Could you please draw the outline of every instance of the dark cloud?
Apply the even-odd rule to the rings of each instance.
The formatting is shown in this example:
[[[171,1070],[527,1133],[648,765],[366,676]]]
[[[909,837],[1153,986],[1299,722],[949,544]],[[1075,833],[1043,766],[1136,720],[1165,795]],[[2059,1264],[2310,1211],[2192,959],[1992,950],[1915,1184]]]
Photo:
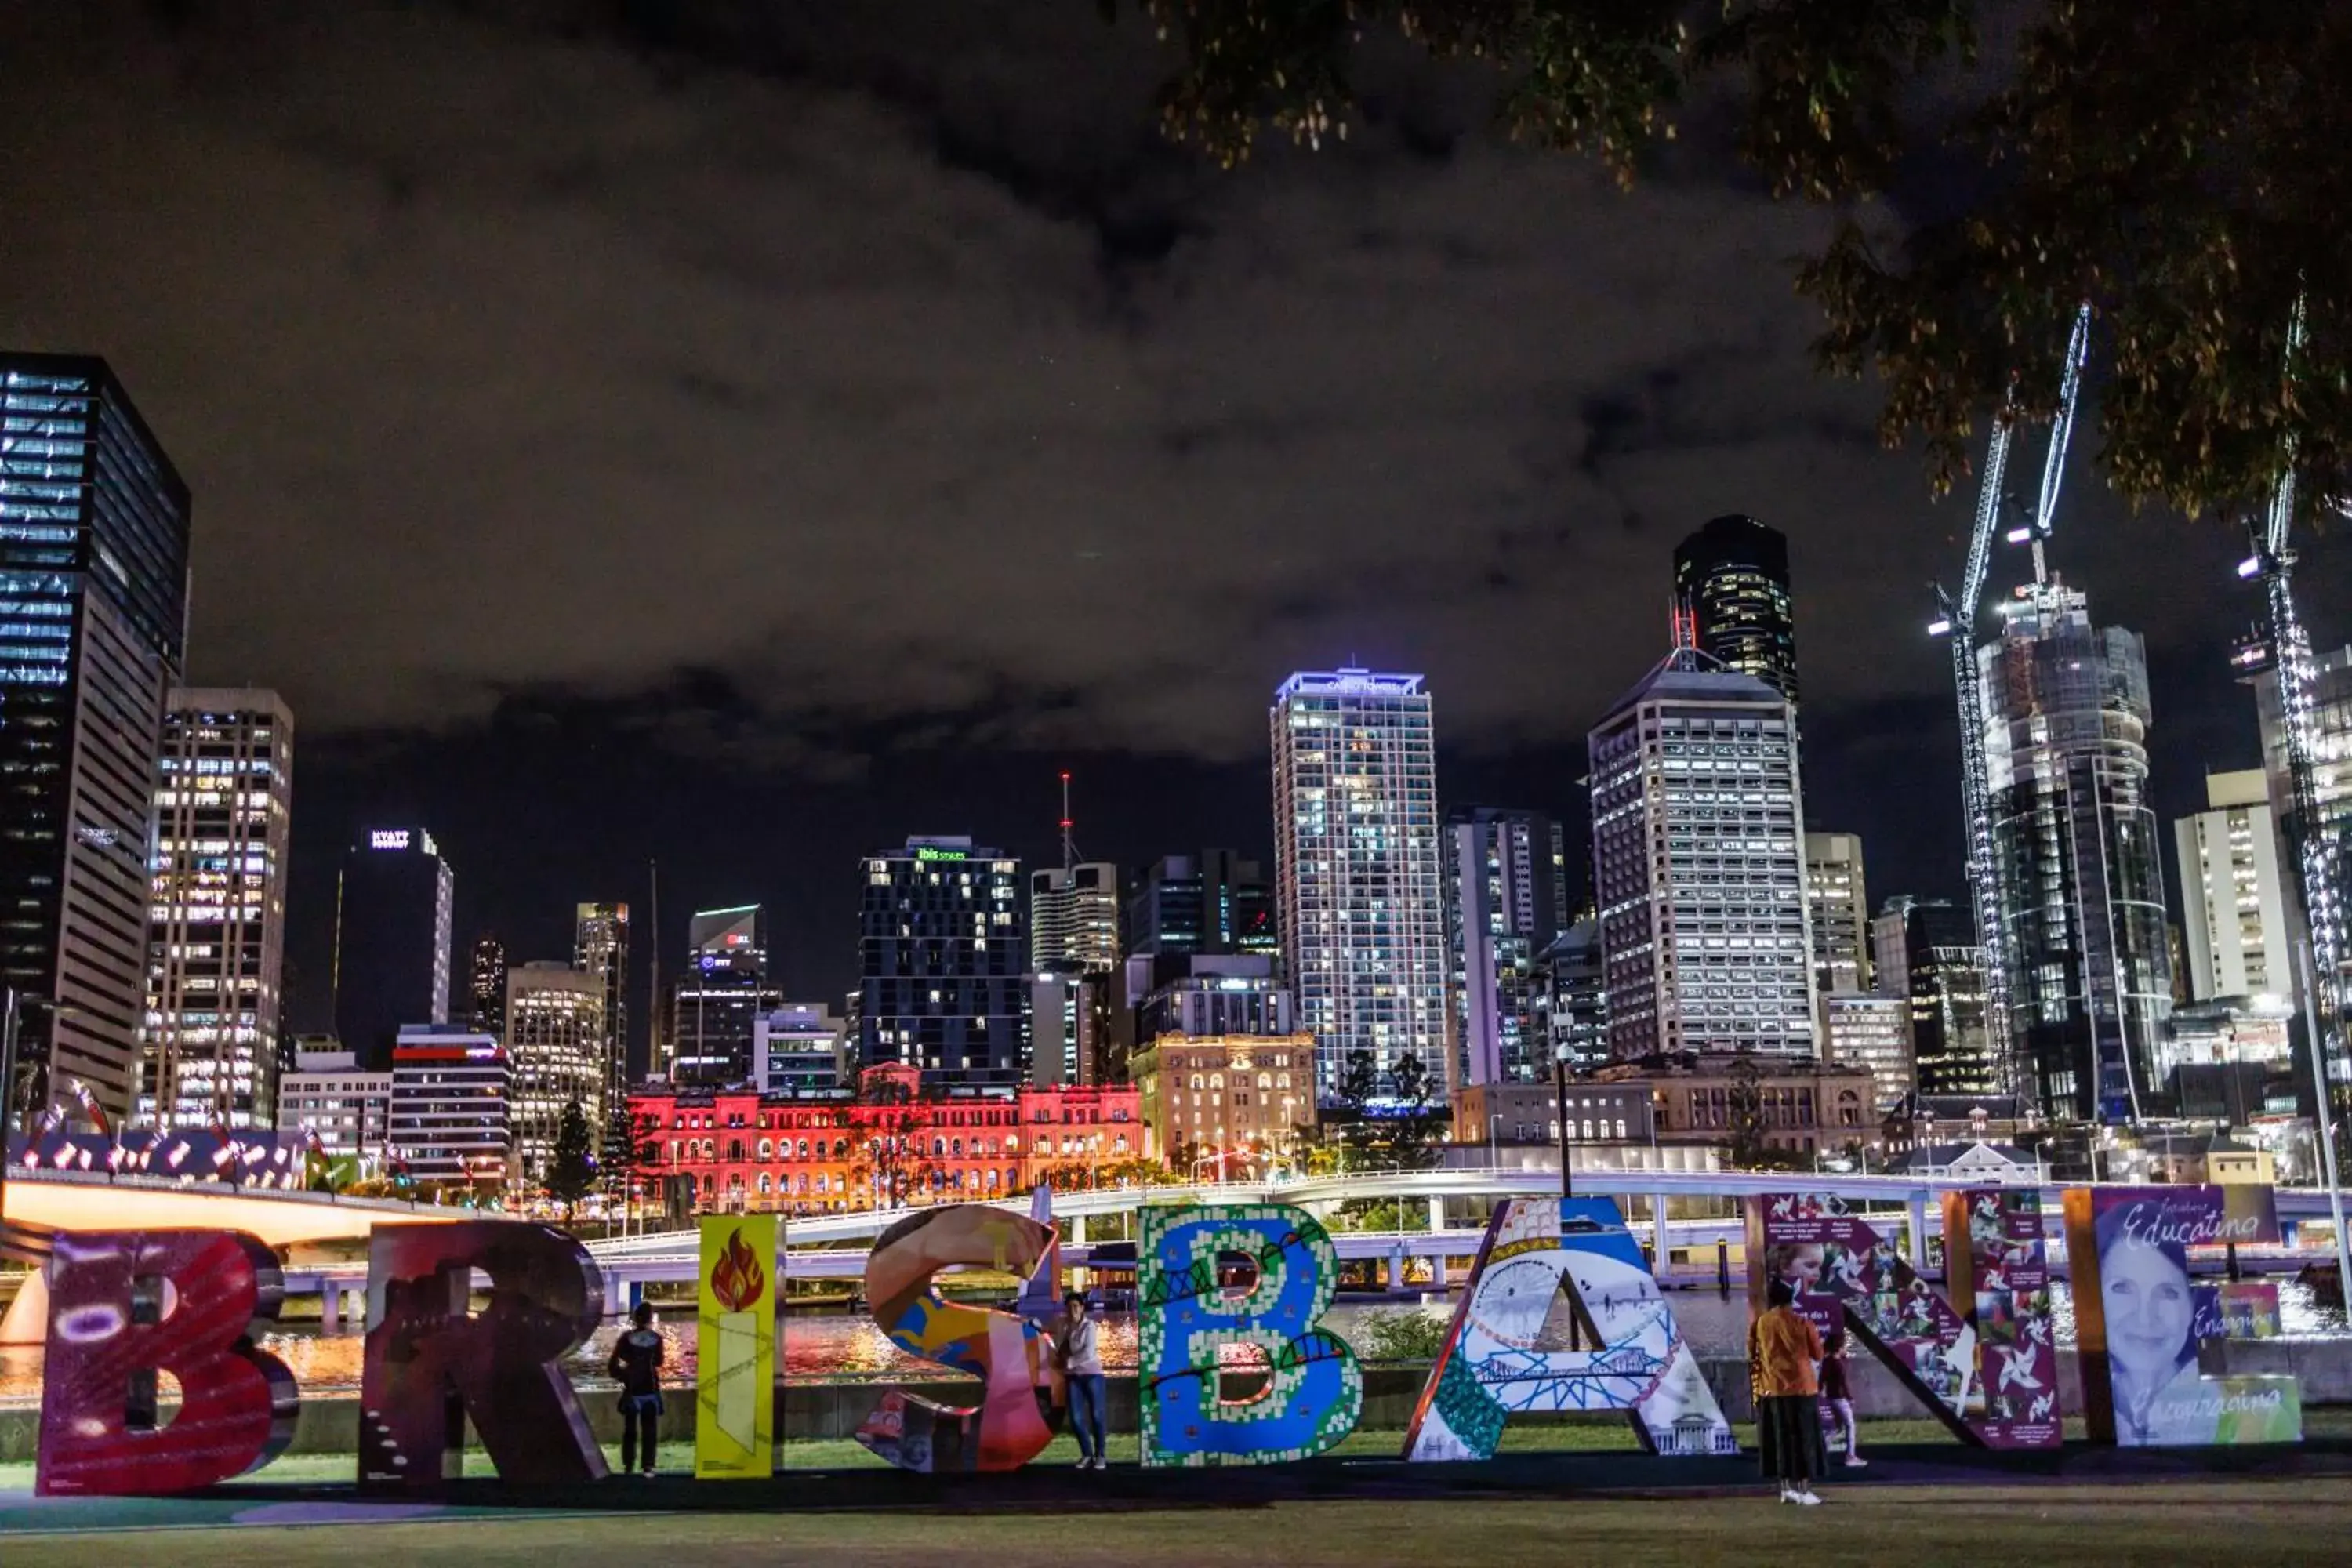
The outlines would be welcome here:
[[[1715,512],[1748,510],[1789,531],[1798,584],[1817,817],[1887,812],[1841,769],[1941,721],[1947,667],[1923,635],[1930,581],[1955,574],[1969,500],[1929,501],[1916,461],[1875,447],[1871,390],[1816,379],[1790,268],[1825,222],[1688,154],[1629,197],[1586,163],[1503,147],[1484,125],[1490,79],[1378,56],[1363,127],[1343,145],[1215,173],[1158,138],[1150,98],[1170,62],[1139,25],[1106,28],[1087,4],[302,5],[265,2],[144,5],[11,6],[0,22],[12,134],[0,157],[0,321],[11,343],[110,356],[198,493],[194,673],[279,686],[314,734],[411,729],[499,734],[519,705],[698,760],[835,782],[921,746],[1163,754],[1239,767],[1262,753],[1265,697],[1286,671],[1349,657],[1428,670],[1450,747],[1570,757],[1585,724],[1661,651],[1671,542]],[[2084,458],[2058,553],[2109,616],[2147,629],[2172,668],[2202,670],[2253,606],[2228,597],[2231,541],[2095,497]],[[2314,622],[2334,633],[2342,569],[2314,568]],[[1923,751],[1916,794],[1951,794]],[[2239,709],[2194,732],[2244,737]],[[1514,793],[1559,802],[1566,779]]]

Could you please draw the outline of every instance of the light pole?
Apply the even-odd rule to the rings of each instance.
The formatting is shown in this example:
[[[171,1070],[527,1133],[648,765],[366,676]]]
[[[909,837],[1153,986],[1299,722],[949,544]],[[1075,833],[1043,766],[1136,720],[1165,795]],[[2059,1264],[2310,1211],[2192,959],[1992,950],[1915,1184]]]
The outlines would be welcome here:
[[[1574,1197],[1568,1114],[1566,1107],[1566,1077],[1567,1057],[1565,1050],[1555,1048],[1555,1080],[1559,1152],[1561,1166],[1561,1194],[1564,1199]]]

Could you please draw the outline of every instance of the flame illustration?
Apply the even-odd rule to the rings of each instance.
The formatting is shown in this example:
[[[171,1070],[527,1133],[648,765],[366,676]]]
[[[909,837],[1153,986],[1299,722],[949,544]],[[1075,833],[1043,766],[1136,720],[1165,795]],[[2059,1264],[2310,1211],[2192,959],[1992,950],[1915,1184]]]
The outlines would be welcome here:
[[[733,1231],[710,1277],[711,1290],[724,1310],[730,1312],[744,1311],[761,1298],[767,1280],[753,1250],[744,1242],[740,1227]]]

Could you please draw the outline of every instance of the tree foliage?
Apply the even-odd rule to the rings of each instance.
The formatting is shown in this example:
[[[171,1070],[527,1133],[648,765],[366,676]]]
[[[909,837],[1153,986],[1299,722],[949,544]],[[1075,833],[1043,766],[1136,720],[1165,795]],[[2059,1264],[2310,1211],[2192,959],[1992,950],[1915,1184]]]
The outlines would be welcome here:
[[[1735,1166],[1754,1167],[1763,1162],[1767,1150],[1761,1067],[1752,1053],[1741,1053],[1730,1066],[1726,1099],[1730,1134],[1728,1156]]]
[[[2262,507],[2291,458],[2305,515],[2352,498],[2352,249],[2339,231],[2352,192],[2352,6],[2309,0],[2242,6],[2170,0],[2025,0],[1996,9],[1977,0],[1139,0],[1182,60],[1159,102],[1163,127],[1233,165],[1268,124],[1313,147],[1344,137],[1358,98],[1351,71],[1369,34],[1400,32],[1438,56],[1486,61],[1499,73],[1499,118],[1518,140],[1599,156],[1626,184],[1678,124],[1731,115],[1731,145],[1776,196],[1828,205],[1838,214],[1825,246],[1799,268],[1796,288],[1825,313],[1815,357],[1825,371],[1882,379],[1881,439],[1921,444],[1938,491],[1969,472],[1984,416],[2045,419],[2054,407],[2071,320],[2084,300],[2095,312],[2102,467],[2121,495],[2199,514],[2238,515]],[[2297,300],[2307,309],[2308,339],[2288,374],[2286,338]]]
[[[598,1176],[593,1131],[581,1102],[575,1098],[567,1102],[560,1115],[544,1179],[549,1197],[563,1205],[567,1216],[578,1202],[593,1191]]]

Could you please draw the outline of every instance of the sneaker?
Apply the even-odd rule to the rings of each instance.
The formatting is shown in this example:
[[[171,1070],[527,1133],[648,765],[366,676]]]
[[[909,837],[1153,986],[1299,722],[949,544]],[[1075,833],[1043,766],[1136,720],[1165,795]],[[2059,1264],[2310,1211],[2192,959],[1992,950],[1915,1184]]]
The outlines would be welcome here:
[[[1797,1494],[1790,1489],[1784,1488],[1780,1491],[1779,1500],[1783,1505],[1797,1502]]]
[[[641,1470],[640,1474],[643,1479],[654,1479],[656,1474],[656,1468],[648,1465]]]
[[[1098,1471],[1106,1471],[1108,1468],[1108,1461],[1106,1457],[1098,1455],[1093,1459],[1093,1468]]]
[[[1802,1506],[1819,1506],[1823,1500],[1809,1489],[1793,1494],[1791,1500]]]
[[[1846,1467],[1855,1468],[1867,1468],[1868,1461],[1861,1457],[1850,1455],[1844,1460]]]

